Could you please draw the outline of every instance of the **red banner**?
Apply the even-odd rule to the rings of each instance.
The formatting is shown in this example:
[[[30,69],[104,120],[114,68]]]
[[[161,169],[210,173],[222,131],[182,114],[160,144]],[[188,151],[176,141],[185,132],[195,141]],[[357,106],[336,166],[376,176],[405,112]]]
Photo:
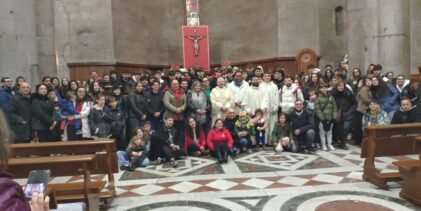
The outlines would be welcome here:
[[[205,70],[210,70],[209,47],[208,30],[208,26],[182,26],[183,48],[183,63],[185,68],[192,66],[201,67]]]

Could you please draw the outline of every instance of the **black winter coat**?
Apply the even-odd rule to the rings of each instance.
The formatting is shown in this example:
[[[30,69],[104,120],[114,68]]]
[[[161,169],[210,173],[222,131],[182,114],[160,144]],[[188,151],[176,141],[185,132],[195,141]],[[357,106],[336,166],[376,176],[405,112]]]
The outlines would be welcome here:
[[[348,90],[345,88],[344,92],[338,92],[336,89],[332,90],[332,91],[331,95],[335,98],[337,109],[337,111],[341,110],[341,120],[351,120],[354,112],[356,110],[357,104],[355,96]]]
[[[24,96],[17,92],[15,96],[11,100],[9,106],[9,122],[10,126],[14,133],[15,137],[15,142],[20,143],[29,142],[31,139],[31,107],[30,109],[31,103],[30,96]]]
[[[238,119],[238,116],[234,117],[233,119],[225,118],[224,123],[224,127],[229,131],[231,135],[234,140],[238,139],[238,135],[235,130],[235,123]]]
[[[100,138],[108,137],[111,133],[111,124],[112,118],[109,114],[109,110],[108,107],[104,107],[103,110],[98,110],[94,107],[90,110],[89,119],[89,126],[91,130],[91,134]],[[95,132],[98,127],[99,131],[96,135]]]
[[[119,134],[123,133],[126,123],[127,113],[122,110],[123,109],[117,108],[115,109],[109,109],[109,114],[112,120],[111,121],[111,134],[115,135],[116,136],[121,135]]]
[[[152,117],[153,116],[155,112],[160,112],[162,118],[162,115],[165,111],[165,107],[163,101],[164,93],[160,91],[158,93],[154,93],[151,89],[150,91],[148,91],[146,95],[147,103],[147,112],[148,116]]]
[[[35,130],[44,130],[49,129],[55,119],[55,115],[54,117],[55,111],[54,104],[49,100],[47,95],[43,96],[42,96],[38,94],[33,94],[32,97],[31,109],[32,117],[32,129]]]
[[[145,93],[143,92],[137,93],[139,92],[132,92],[128,97],[128,117],[130,118],[134,118],[141,119],[143,115],[146,115],[147,108],[148,104],[147,103],[147,99]]]
[[[415,108],[412,109],[408,111],[397,110],[394,114],[392,119],[391,124],[397,124],[412,123],[416,122],[417,118],[416,120],[417,117]]]
[[[174,127],[170,128],[164,125],[156,131],[153,135],[153,139],[158,142],[157,143],[157,144],[162,146],[164,145],[169,146],[172,144],[179,145],[176,143],[179,143],[177,139],[178,138],[176,129]],[[170,140],[170,135],[172,138],[172,140]]]

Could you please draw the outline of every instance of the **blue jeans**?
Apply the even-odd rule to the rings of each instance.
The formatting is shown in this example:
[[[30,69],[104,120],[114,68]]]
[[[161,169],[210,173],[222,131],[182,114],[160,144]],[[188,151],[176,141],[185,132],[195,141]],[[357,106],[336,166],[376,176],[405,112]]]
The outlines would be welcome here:
[[[247,147],[248,145],[248,139],[244,137],[240,138],[240,145],[243,147]]]
[[[125,151],[117,151],[117,154],[119,166],[126,166],[130,164],[130,161],[129,157]],[[149,161],[148,157],[144,157],[143,159],[139,160],[137,166],[142,167],[144,167],[148,166],[150,161]]]
[[[265,131],[256,131],[256,136],[255,134],[256,141],[256,145],[265,145]]]

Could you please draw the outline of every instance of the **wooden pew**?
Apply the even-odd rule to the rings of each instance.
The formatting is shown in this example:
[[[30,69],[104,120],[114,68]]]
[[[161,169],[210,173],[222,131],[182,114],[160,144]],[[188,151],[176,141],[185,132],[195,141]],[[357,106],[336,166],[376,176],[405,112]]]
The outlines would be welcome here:
[[[31,170],[36,169],[51,169],[51,177],[66,176],[70,176],[83,175],[84,179],[83,186],[83,195],[88,211],[93,203],[90,196],[91,192],[89,188],[91,184],[91,172],[90,167],[95,159],[95,154],[90,155],[76,155],[62,156],[58,159],[53,159],[50,157],[35,157],[13,158],[9,159],[8,170],[6,171],[10,173],[16,178],[26,178]],[[47,192],[53,192],[55,188],[48,185]],[[56,195],[53,193],[54,197],[53,200],[57,200]]]
[[[412,124],[386,125],[378,126],[370,126],[364,127],[364,132],[365,136],[362,147],[361,158],[365,158],[363,179],[372,183],[383,189],[388,190],[387,182],[392,181],[396,181],[403,180],[399,172],[381,173],[376,167],[374,162],[376,157],[389,156],[396,156],[416,154],[419,153],[413,147],[415,140],[415,134],[421,135],[421,123],[414,123]]]
[[[116,196],[114,174],[119,172],[116,152],[117,148],[114,140],[106,139],[108,140],[101,139],[103,140],[74,141],[62,142],[50,142],[21,144],[14,144],[11,146],[12,152],[12,156],[29,156],[33,155],[40,156],[49,156],[52,154],[91,154],[95,155],[95,159],[90,165],[91,174],[108,174],[108,186],[106,190],[100,192],[100,198],[105,201]],[[57,201],[62,202],[82,201],[85,198],[81,191],[84,183],[66,183],[64,184],[51,184],[55,191]],[[106,186],[104,181],[93,181],[90,187],[92,191],[101,190]],[[49,157],[52,158],[59,158],[62,156]]]
[[[401,197],[417,205],[417,206],[421,206],[421,136],[418,136],[415,140],[414,148],[418,151],[419,156],[418,160],[398,161],[392,162],[399,167],[399,171],[402,176],[403,180],[403,185],[402,189],[400,193],[400,197]]]

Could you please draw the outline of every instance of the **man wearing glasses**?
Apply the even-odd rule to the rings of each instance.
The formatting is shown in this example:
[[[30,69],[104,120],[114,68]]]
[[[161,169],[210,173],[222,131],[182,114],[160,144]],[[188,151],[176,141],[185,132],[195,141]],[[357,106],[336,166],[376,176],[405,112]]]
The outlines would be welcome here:
[[[1,81],[0,94],[0,110],[7,114],[8,112],[9,103],[12,97],[12,80],[8,77],[2,77],[0,83]]]

